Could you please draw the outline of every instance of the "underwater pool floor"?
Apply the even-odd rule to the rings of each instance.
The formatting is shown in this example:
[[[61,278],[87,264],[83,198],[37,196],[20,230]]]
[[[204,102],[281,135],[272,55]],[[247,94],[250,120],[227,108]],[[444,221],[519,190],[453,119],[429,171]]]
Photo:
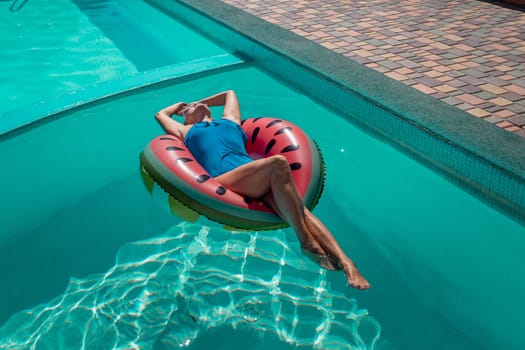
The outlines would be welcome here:
[[[433,2],[424,0],[392,2],[386,0],[338,2],[329,1],[223,0],[224,2],[313,41],[381,73],[508,131],[525,137],[525,8],[493,2],[472,0],[460,1]]]

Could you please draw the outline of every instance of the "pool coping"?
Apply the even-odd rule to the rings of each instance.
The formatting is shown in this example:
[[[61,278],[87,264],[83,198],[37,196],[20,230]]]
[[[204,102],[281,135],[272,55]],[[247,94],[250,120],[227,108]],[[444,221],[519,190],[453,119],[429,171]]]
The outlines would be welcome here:
[[[441,155],[443,159],[436,161],[418,150],[418,145],[406,140],[396,139],[396,135],[377,123],[368,121],[366,116],[348,117],[377,136],[409,153],[416,159],[445,175],[449,179],[489,202],[496,200],[496,207],[525,223],[525,172],[525,138],[521,137],[478,119],[469,114],[349,59],[316,43],[223,2],[208,0],[174,0],[170,2],[154,0],[145,0],[151,4],[165,11],[176,7],[180,13],[171,10],[171,14],[216,41],[232,50],[237,50],[246,54],[257,64],[275,73],[279,65],[294,65],[310,71],[320,81],[337,86],[341,91],[358,96],[373,105],[395,116],[404,122],[466,155],[481,161],[491,174],[495,172],[512,180],[519,190],[516,194],[505,192],[504,186],[473,178],[477,176],[482,178],[486,174],[476,175],[474,170],[464,168],[468,165],[441,163],[447,154]],[[242,38],[262,46],[267,53],[251,52]],[[184,8],[211,19],[215,24],[195,17],[185,18],[190,12],[184,13]],[[332,107],[345,115],[345,103],[340,109],[335,98],[326,98]],[[225,28],[228,32],[216,30],[219,26]],[[274,58],[271,54],[282,56],[280,60]],[[201,29],[205,24],[211,27],[206,30]],[[283,78],[289,82],[294,78]],[[282,78],[283,74],[275,74]]]

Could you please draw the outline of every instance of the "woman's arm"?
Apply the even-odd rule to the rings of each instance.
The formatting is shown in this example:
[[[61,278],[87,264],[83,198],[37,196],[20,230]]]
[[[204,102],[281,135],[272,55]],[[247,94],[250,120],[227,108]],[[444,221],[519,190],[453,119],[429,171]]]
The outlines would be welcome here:
[[[222,118],[231,120],[239,124],[241,121],[240,107],[236,93],[232,90],[228,90],[211,96],[200,100],[199,103],[203,103],[209,106],[224,106],[223,114]]]
[[[172,105],[166,107],[156,113],[155,117],[158,122],[167,133],[175,136],[182,140],[184,137],[189,127],[181,123],[176,121],[171,118],[174,114],[178,114],[182,108],[186,105],[184,102],[179,102]]]

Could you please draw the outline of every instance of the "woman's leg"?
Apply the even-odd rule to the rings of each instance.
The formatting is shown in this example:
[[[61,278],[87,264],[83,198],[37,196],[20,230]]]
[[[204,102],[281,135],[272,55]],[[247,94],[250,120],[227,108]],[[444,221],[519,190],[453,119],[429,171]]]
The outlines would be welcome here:
[[[338,262],[333,258],[329,255],[326,252],[309,233],[309,242],[301,242],[301,246],[305,255],[306,255],[324,268],[329,269],[327,270],[337,271],[342,269]],[[270,192],[260,199],[269,206],[284,220],[285,220],[282,214],[279,210],[277,206],[273,197],[273,193]]]
[[[357,289],[367,289],[371,286],[366,279],[362,276],[353,262],[344,252],[337,242],[335,238],[322,222],[306,208],[304,208],[305,216],[305,222],[312,239],[325,253],[321,255],[319,263],[324,267],[330,270],[343,270],[347,277],[348,284]],[[275,208],[276,204],[272,193],[268,193],[263,199],[271,207],[281,216],[280,212]],[[332,259],[336,260],[335,265]]]
[[[267,193],[273,193],[276,205],[276,209],[284,220],[290,224],[295,230],[302,244],[306,244],[309,240],[308,230],[304,220],[304,206],[295,186],[291,173],[287,159],[282,156],[273,156],[248,163],[215,178],[220,183],[227,188],[242,195],[252,198],[262,199]]]
[[[366,289],[370,286],[364,277],[359,273],[354,264],[344,253],[329,230],[305,207],[295,185],[287,159],[282,156],[275,156],[254,161],[214,178],[220,183],[231,190],[245,196],[252,198],[264,198],[273,209],[287,222],[293,227],[301,243],[302,248],[321,256],[329,255],[336,259],[341,266],[347,276],[348,283],[352,286],[359,289]],[[326,257],[324,262],[327,268],[335,268],[328,263]]]
[[[361,290],[370,288],[370,284],[360,273],[354,263],[344,252],[338,243],[335,238],[322,222],[305,207],[305,221],[308,228],[314,238],[327,253],[336,259],[347,277],[347,283],[353,287]]]

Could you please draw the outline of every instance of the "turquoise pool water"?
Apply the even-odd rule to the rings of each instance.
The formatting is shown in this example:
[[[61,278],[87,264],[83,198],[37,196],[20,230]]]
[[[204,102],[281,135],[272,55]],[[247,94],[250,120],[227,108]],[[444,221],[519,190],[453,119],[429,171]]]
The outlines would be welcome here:
[[[374,139],[343,118],[253,66],[241,65],[235,68],[184,80],[124,97],[110,99],[0,142],[0,150],[5,166],[0,176],[0,228],[0,271],[3,277],[0,302],[0,345],[23,348],[35,343],[42,347],[87,348],[121,347],[162,348],[181,344],[193,349],[208,348],[212,342],[220,350],[236,346],[251,349],[295,347],[294,343],[319,348],[476,349],[517,348],[522,344],[521,319],[525,306],[521,297],[525,288],[523,273],[511,273],[524,262],[521,252],[525,244],[524,228],[381,141]],[[138,155],[149,139],[161,132],[153,118],[154,112],[175,99],[189,100],[231,87],[238,91],[244,116],[272,115],[286,118],[302,126],[320,144],[328,170],[326,190],[315,212],[328,225],[374,287],[364,294],[345,287],[343,274],[323,271],[301,255],[294,234],[289,229],[248,235],[228,232],[202,218],[196,225],[184,224],[163,209],[143,188],[138,171]]]
[[[12,1],[0,1],[0,61],[3,65],[0,74],[0,114],[55,97],[59,95],[105,81],[126,78],[139,72],[200,57],[221,53],[225,51],[139,0],[122,1],[110,0],[59,0],[51,2],[42,0],[30,0],[16,12],[11,12]]]

